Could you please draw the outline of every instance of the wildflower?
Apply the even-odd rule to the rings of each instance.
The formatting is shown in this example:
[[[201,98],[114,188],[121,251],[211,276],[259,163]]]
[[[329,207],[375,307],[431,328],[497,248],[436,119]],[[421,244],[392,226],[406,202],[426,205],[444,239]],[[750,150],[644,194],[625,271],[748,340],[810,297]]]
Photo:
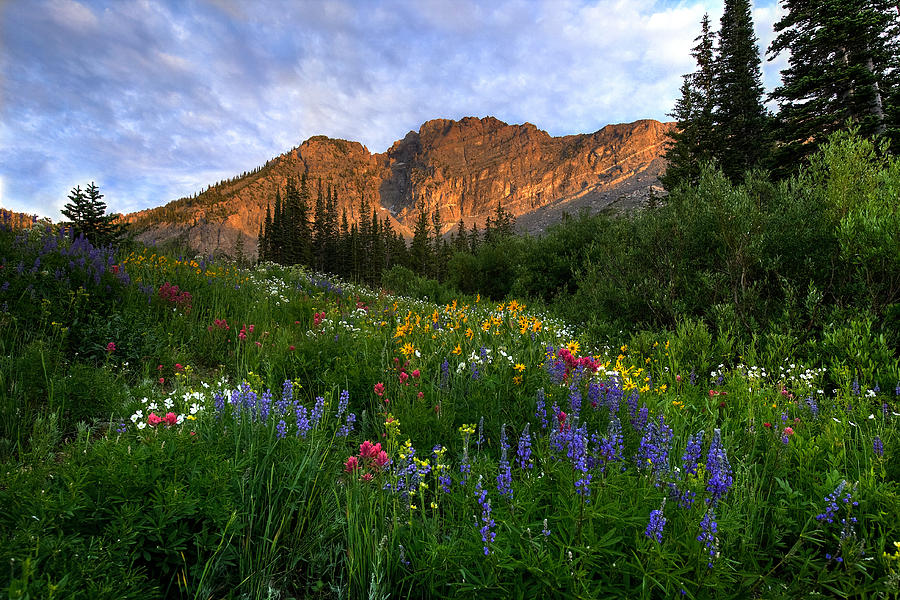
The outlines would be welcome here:
[[[516,363],[514,366],[514,370],[518,372],[522,372],[526,369],[525,365],[520,363]]]
[[[520,469],[529,469],[533,467],[533,462],[531,456],[531,437],[529,429],[530,425],[527,422],[520,436],[517,449],[517,463]]]
[[[110,354],[116,350],[116,346],[114,342],[109,342],[106,347],[106,351]]]
[[[498,465],[497,488],[501,496],[506,496],[512,500],[513,494],[511,483],[511,471],[508,459],[508,450],[509,446],[506,433],[506,426],[504,423],[501,427],[500,441],[501,455]]]
[[[666,519],[664,515],[665,498],[663,498],[660,508],[656,510],[651,511],[648,525],[644,533],[647,538],[655,539],[657,543],[662,543],[663,537],[663,529],[666,522]]]
[[[618,416],[614,414],[609,423],[606,436],[601,441],[599,449],[600,457],[607,463],[621,461],[624,445],[621,424]],[[600,470],[605,471],[606,463]]]
[[[343,414],[346,410],[348,406],[349,398],[349,391],[343,389],[339,397],[338,406],[336,416],[339,420]]]
[[[548,519],[545,518],[543,521],[543,525],[542,532],[545,537],[549,537],[551,531],[548,526]]]
[[[359,468],[359,459],[355,456],[351,456],[344,462],[344,468],[345,472],[353,472]]]
[[[482,509],[481,521],[483,525],[480,530],[482,538],[484,554],[486,556],[491,554],[490,546],[494,541],[496,537],[496,532],[492,531],[496,524],[492,517],[492,511],[490,501],[487,497],[487,491],[482,488],[480,476],[476,486],[475,493],[476,497]]]
[[[697,536],[697,540],[704,543],[704,546],[708,552],[709,556],[707,566],[708,568],[712,568],[714,559],[718,556],[718,540],[716,536],[717,530],[717,523],[715,519],[715,514],[713,508],[709,508],[706,512],[700,524],[701,533]]]
[[[883,443],[879,436],[875,436],[873,440],[873,450],[876,456],[880,458],[883,457],[884,452],[884,448]]]
[[[786,427],[783,429],[782,436],[782,441],[785,445],[789,443],[789,437],[794,434],[794,430],[790,427]]]
[[[151,412],[148,417],[147,421],[149,425],[154,426],[158,424],[163,422],[163,419],[156,415],[155,413]]]
[[[733,475],[727,455],[721,440],[721,434],[719,429],[715,429],[713,437],[707,457],[706,469],[708,473],[708,479],[706,489],[710,494],[709,502],[713,507],[728,492],[733,482]]]
[[[176,424],[178,419],[177,418],[176,414],[172,412],[169,412],[165,415],[164,420],[167,425],[171,426]]]
[[[283,419],[278,422],[276,429],[276,435],[277,439],[283,439],[286,435],[286,424]]]
[[[683,469],[686,475],[696,475],[698,467],[698,463],[701,456],[704,431],[700,430],[696,435],[689,437],[682,460]]]
[[[536,410],[535,417],[541,420],[541,425],[542,429],[546,429],[548,424],[545,405],[545,396],[544,389],[540,387],[537,391]]]
[[[385,389],[385,385],[383,383],[379,382],[374,385],[374,392],[377,396],[382,397],[383,397]]]

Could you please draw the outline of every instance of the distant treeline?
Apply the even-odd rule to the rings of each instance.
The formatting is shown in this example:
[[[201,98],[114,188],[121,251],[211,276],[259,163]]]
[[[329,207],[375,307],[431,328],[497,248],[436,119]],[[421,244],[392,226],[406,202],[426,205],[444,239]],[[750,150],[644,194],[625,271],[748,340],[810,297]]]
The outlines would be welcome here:
[[[257,250],[259,260],[289,265],[305,265],[322,272],[330,272],[353,280],[370,283],[380,283],[383,271],[396,267],[406,268],[419,275],[445,282],[450,274],[450,263],[454,253],[475,253],[482,244],[492,245],[501,239],[512,235],[514,222],[512,215],[498,204],[494,217],[488,217],[483,232],[474,225],[469,231],[461,219],[454,233],[448,237],[443,235],[444,227],[439,208],[428,215],[421,204],[412,239],[408,245],[403,236],[394,230],[388,217],[379,218],[377,209],[363,199],[358,208],[359,222],[350,222],[345,208],[338,213],[338,198],[336,188],[317,182],[314,202],[306,175],[298,179],[289,179],[284,190],[278,189],[273,202],[267,205],[265,221],[260,225]],[[243,238],[239,237],[238,256],[244,256]]]

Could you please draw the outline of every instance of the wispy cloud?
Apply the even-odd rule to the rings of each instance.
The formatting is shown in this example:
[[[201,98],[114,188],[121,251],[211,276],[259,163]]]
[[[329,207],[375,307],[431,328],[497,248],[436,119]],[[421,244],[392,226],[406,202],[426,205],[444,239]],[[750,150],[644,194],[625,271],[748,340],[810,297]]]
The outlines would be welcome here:
[[[5,79],[0,90],[0,174],[4,207],[57,217],[71,187],[96,180],[112,210],[127,211],[158,205],[254,167],[317,133],[361,141],[372,151],[380,151],[429,118],[493,115],[508,122],[530,121],[554,135],[593,131],[608,123],[648,118],[665,119],[676,98],[682,74],[695,68],[688,53],[705,10],[717,24],[722,1],[602,0],[502,0],[492,3],[468,0],[295,1],[291,0],[183,2],[43,0],[0,7],[0,61]],[[762,50],[768,45],[778,12],[773,0],[754,10]],[[767,87],[777,84],[778,62],[765,65]]]

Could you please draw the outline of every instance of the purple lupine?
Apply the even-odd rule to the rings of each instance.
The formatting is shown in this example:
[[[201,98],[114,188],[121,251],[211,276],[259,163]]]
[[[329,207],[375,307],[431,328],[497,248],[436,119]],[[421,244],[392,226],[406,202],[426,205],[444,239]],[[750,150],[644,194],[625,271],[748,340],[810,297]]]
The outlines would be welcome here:
[[[480,476],[476,485],[475,494],[482,511],[481,520],[482,526],[480,529],[483,545],[484,555],[487,556],[491,553],[490,547],[496,537],[496,532],[492,531],[496,524],[492,517],[492,511],[490,501],[487,497],[487,491],[482,488],[481,481]]]
[[[704,544],[709,556],[707,564],[707,568],[712,568],[714,561],[718,556],[717,524],[713,508],[708,508],[703,518],[700,523],[700,533],[696,539]]]
[[[660,508],[652,511],[651,510],[649,522],[644,534],[648,538],[653,539],[658,543],[662,543],[663,537],[663,531],[666,521],[664,514],[665,498],[663,498]]]
[[[813,419],[817,419],[819,414],[819,409],[818,404],[815,398],[811,395],[805,399],[805,404],[809,409],[812,415]]]
[[[505,496],[512,500],[513,495],[511,477],[511,468],[508,459],[508,450],[509,446],[506,433],[506,427],[505,422],[501,427],[500,441],[501,455],[498,465],[498,474],[496,479],[497,485],[497,489],[501,496]]]
[[[689,437],[684,454],[682,458],[682,465],[686,476],[692,475],[696,475],[698,469],[698,465],[702,452],[702,446],[704,431],[702,430],[695,435]]]
[[[276,435],[277,439],[283,439],[286,435],[286,423],[282,418],[278,423],[276,427]]]
[[[600,403],[600,398],[602,389],[601,384],[593,381],[588,384],[588,399],[591,406],[595,410],[599,409]]]
[[[293,382],[289,379],[285,379],[282,388],[282,401],[284,404],[284,408],[281,408],[282,412],[286,410],[288,405],[292,402],[293,398]]]
[[[231,391],[229,402],[232,407],[232,413],[233,417],[237,418],[239,416],[241,407],[241,394],[239,388]]]
[[[440,387],[445,388],[449,385],[449,363],[446,357],[441,364],[441,372]]]
[[[480,378],[480,373],[478,369],[476,364],[474,362],[470,364],[471,375],[471,379],[474,380],[479,380]]]
[[[617,415],[614,414],[608,425],[607,434],[601,441],[599,451],[600,455],[604,461],[601,471],[605,472],[606,464],[622,460],[624,447],[622,430],[620,421]]]
[[[665,424],[664,415],[660,415],[658,419],[650,423],[640,441],[640,447],[637,457],[639,465],[643,468],[648,465],[658,486],[660,475],[669,471],[668,455],[671,442],[674,436],[672,429]]]
[[[324,414],[324,404],[325,402],[324,397],[319,396],[315,398],[315,403],[313,408],[310,414],[309,422],[312,427],[317,427],[322,418]]]
[[[873,440],[873,450],[876,456],[880,458],[883,457],[884,451],[883,443],[879,436],[875,436]]]
[[[590,497],[590,485],[592,480],[592,476],[587,464],[587,441],[586,426],[581,426],[573,431],[570,439],[569,450],[567,454],[571,461],[573,468],[576,472],[580,473],[580,477],[575,481],[574,485],[577,493],[583,497]]]
[[[695,386],[697,377],[695,370],[692,368],[689,378],[689,383],[691,386]]]
[[[353,429],[354,424],[356,420],[356,415],[353,413],[348,413],[345,419],[345,423],[337,430],[336,435],[340,437],[347,437]]]
[[[626,403],[630,417],[633,419],[637,413],[638,407],[639,394],[635,391],[632,391],[626,400]]]
[[[545,403],[545,393],[543,388],[539,388],[537,392],[536,408],[535,417],[540,419],[542,429],[546,429],[548,424],[547,419]]]
[[[834,523],[838,511],[844,508],[847,516],[840,519],[841,530],[838,551],[836,555],[826,553],[826,558],[840,563],[844,561],[840,553],[845,540],[855,536],[855,525],[858,519],[850,514],[852,508],[858,506],[858,502],[851,499],[853,490],[846,490],[847,484],[846,480],[842,480],[833,492],[825,497],[827,504],[824,512],[815,517],[820,522]]]
[[[706,489],[710,495],[708,501],[712,506],[716,506],[719,500],[723,498],[733,483],[733,475],[726,451],[722,443],[720,429],[716,428],[714,433],[707,457],[706,469],[708,476]]]
[[[861,390],[860,385],[857,378],[854,378],[851,388],[851,394],[854,396],[860,396],[861,394]]]
[[[269,417],[271,406],[271,401],[272,395],[271,390],[267,389],[260,398],[259,407],[260,418],[263,423],[267,423]]]
[[[341,417],[347,409],[349,401],[349,390],[342,390],[339,396],[336,418],[340,419]]]
[[[471,472],[471,465],[469,461],[468,450],[468,444],[465,444],[463,450],[463,456],[460,463],[459,470],[461,474],[460,485],[464,485],[467,483],[468,477]]]
[[[214,405],[216,413],[217,418],[221,418],[222,413],[224,412],[225,404],[225,400],[224,395],[219,391],[214,392]]]
[[[296,436],[305,438],[311,427],[310,421],[309,421],[306,407],[302,405],[299,401],[295,401],[294,408],[295,418],[295,422],[297,429]]]
[[[582,401],[582,396],[578,384],[578,378],[573,374],[569,388],[569,394],[570,410],[573,421],[578,419],[580,413]]]
[[[551,533],[551,531],[548,526],[548,520],[546,517],[543,521],[542,533],[545,537],[549,537]]]
[[[516,460],[520,469],[529,469],[533,468],[533,461],[531,457],[532,452],[531,448],[531,444],[530,424],[527,422],[520,436],[518,443]]]
[[[624,395],[624,391],[619,383],[614,381],[612,385],[606,386],[606,404],[611,416],[618,414],[620,405]]]

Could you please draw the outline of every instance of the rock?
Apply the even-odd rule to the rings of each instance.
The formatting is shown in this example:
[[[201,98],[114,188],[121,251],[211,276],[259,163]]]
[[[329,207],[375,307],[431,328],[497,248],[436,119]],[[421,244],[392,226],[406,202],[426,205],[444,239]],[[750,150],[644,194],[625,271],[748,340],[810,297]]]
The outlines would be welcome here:
[[[594,212],[617,205],[640,205],[650,192],[639,192],[659,183],[657,177],[664,168],[663,154],[668,132],[675,124],[648,120],[606,126],[595,133],[553,137],[531,124],[509,125],[492,117],[430,120],[392,145],[385,153],[373,154],[358,142],[315,136],[252,173],[211,187],[195,198],[179,199],[165,206],[127,215],[125,220],[135,225],[140,240],[162,242],[182,235],[196,252],[234,254],[238,231],[244,235],[244,253],[255,256],[257,232],[265,217],[267,203],[273,203],[277,187],[283,189],[288,179],[306,174],[314,198],[318,181],[337,190],[339,215],[345,209],[350,221],[358,221],[360,201],[364,199],[405,236],[411,236],[421,202],[429,213],[439,208],[446,232],[454,229],[461,218],[469,228],[474,222],[480,227],[496,211],[497,203],[516,217],[521,230],[540,231],[567,212],[573,214],[586,209]],[[632,194],[619,202],[619,196]]]

